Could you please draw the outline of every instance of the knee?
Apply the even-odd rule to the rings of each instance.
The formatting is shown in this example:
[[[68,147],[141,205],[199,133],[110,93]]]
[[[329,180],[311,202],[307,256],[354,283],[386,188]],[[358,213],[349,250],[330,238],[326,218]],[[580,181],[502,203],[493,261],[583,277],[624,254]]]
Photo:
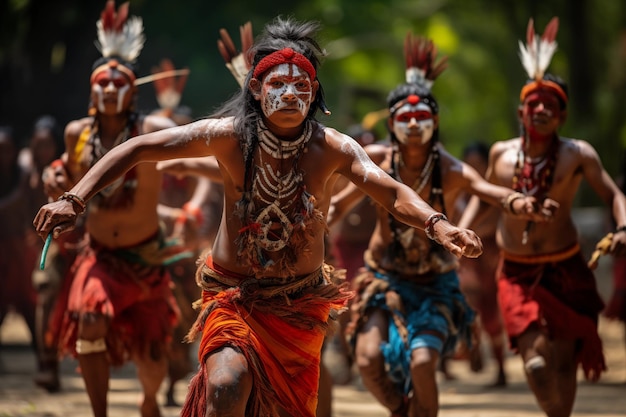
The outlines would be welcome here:
[[[539,386],[547,384],[549,375],[547,363],[544,357],[539,355],[528,358],[524,363],[524,369],[529,378],[530,378]]]
[[[361,343],[357,342],[357,346],[355,352],[355,362],[357,366],[361,372],[369,372],[377,369],[381,363],[383,359],[381,350],[379,345],[372,343],[365,342]]]
[[[79,338],[86,340],[93,340],[105,337],[108,329],[108,320],[105,316],[99,315],[88,314],[86,315],[81,315],[80,319],[79,328]]]
[[[411,360],[410,367],[412,375],[424,378],[430,375],[434,375],[436,371],[439,356],[435,351],[428,348],[420,348],[413,351],[411,355]]]
[[[252,385],[252,378],[247,370],[227,369],[222,368],[218,370],[207,369],[207,388],[206,393],[208,406],[217,415],[229,415],[236,409],[246,410],[245,409]]]

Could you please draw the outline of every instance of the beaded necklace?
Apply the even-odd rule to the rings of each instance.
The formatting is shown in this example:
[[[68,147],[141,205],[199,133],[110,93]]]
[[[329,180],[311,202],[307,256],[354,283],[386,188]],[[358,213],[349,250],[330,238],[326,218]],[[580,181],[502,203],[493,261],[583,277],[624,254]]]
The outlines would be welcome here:
[[[254,270],[264,269],[274,264],[273,260],[269,259],[269,253],[285,250],[284,254],[279,261],[282,267],[290,271],[297,260],[297,253],[302,249],[295,241],[299,241],[301,247],[306,238],[295,238],[297,230],[303,234],[310,228],[307,224],[311,218],[323,222],[323,214],[314,208],[314,198],[306,190],[303,181],[303,174],[297,165],[312,136],[313,124],[308,120],[300,137],[293,141],[284,141],[275,137],[260,120],[257,130],[259,140],[258,161],[252,174],[251,190],[244,193],[239,203],[237,212],[244,226],[240,229],[237,241],[240,254]],[[283,160],[292,159],[290,171],[284,174],[272,166],[271,161],[266,160],[267,156],[274,159]],[[274,227],[278,223],[278,228]]]
[[[532,159],[525,155],[525,138],[522,136],[512,181],[512,187],[514,190],[530,196],[535,196],[540,203],[547,197],[554,178],[554,174],[560,142],[558,136],[553,137],[547,152],[542,158]],[[523,233],[522,242],[525,245],[528,241],[528,236],[535,223],[529,220]]]

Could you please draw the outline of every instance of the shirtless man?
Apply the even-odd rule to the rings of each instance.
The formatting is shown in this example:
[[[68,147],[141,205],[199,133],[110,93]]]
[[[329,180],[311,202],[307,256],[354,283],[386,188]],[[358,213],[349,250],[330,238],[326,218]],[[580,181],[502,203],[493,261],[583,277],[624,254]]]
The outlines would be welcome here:
[[[578,233],[570,212],[580,183],[584,179],[611,209],[617,227],[612,242],[611,253],[622,256],[626,254],[626,199],[603,167],[598,154],[587,141],[560,137],[558,131],[566,120],[568,97],[566,84],[558,78],[545,73],[552,54],[545,59],[546,50],[555,51],[558,21],[555,17],[548,25],[541,39],[541,47],[530,20],[527,44],[521,46],[523,58],[531,47],[539,47],[545,66],[538,65],[530,58],[523,61],[530,78],[521,91],[518,113],[523,132],[522,136],[495,143],[491,148],[487,179],[493,183],[511,187],[526,195],[533,195],[539,200],[549,197],[559,202],[560,208],[550,223],[539,225],[505,215],[500,217],[496,237],[502,252],[498,275],[499,301],[511,347],[521,355],[527,380],[542,410],[550,417],[565,417],[571,415],[577,386],[577,368],[580,363],[587,379],[595,382],[606,368],[597,326],[598,314],[603,308],[603,302],[598,293],[594,276],[580,252]],[[459,224],[468,224],[473,215],[470,209]]]
[[[461,229],[447,222],[409,188],[396,181],[375,165],[353,139],[316,121],[314,117],[317,110],[327,111],[316,72],[323,52],[313,37],[318,27],[314,22],[303,23],[279,18],[267,26],[251,52],[252,66],[242,90],[213,117],[138,137],[114,147],[60,200],[42,207],[34,222],[41,236],[57,235],[71,228],[83,206],[102,189],[142,162],[214,155],[218,161],[224,184],[224,214],[212,250],[200,267],[197,280],[203,289],[201,311],[189,337],[202,336],[199,352],[200,369],[191,382],[188,396],[181,416],[215,416],[274,415],[279,408],[284,416],[315,417],[321,348],[329,323],[346,304],[351,294],[331,279],[332,268],[324,263],[325,217],[329,207],[332,187],[338,175],[346,176],[399,219],[421,230],[427,228],[429,235],[455,256],[478,256],[481,251],[480,241],[473,232]]]
[[[356,278],[358,296],[353,305],[352,333],[356,363],[366,388],[396,417],[435,417],[439,408],[436,370],[441,356],[453,352],[459,340],[471,344],[471,327],[474,317],[460,290],[456,270],[458,261],[429,238],[428,228],[423,232],[390,217],[386,211],[379,208],[376,225],[364,255],[366,270]],[[405,41],[406,82],[395,88],[388,96],[390,142],[385,144],[374,144],[365,148],[371,159],[398,181],[410,185],[414,192],[444,214],[454,205],[460,194],[464,192],[476,195],[495,206],[520,216],[542,221],[548,220],[557,206],[554,201],[546,201],[544,206],[533,208],[535,198],[525,198],[508,188],[492,186],[472,168],[450,155],[438,141],[439,125],[438,103],[431,92],[432,83],[445,67],[444,59],[437,62],[436,49],[431,40],[414,36],[409,33]],[[356,197],[351,191],[344,191],[342,196],[335,199],[335,215],[340,216]]]
[[[167,351],[173,327],[178,319],[178,309],[170,288],[170,277],[164,266],[172,254],[164,246],[157,211],[162,175],[151,161],[137,165],[104,189],[99,189],[88,208],[67,191],[75,185],[98,160],[119,146],[133,142],[135,136],[175,126],[171,119],[155,116],[140,117],[134,110],[137,89],[134,84],[136,77],[133,64],[143,45],[143,27],[140,18],[132,17],[127,20],[128,3],[119,7],[117,16],[125,16],[119,25],[126,30],[118,32],[113,24],[117,21],[114,1],[109,1],[98,24],[100,49],[104,56],[95,62],[91,76],[91,105],[88,116],[71,122],[65,128],[65,152],[60,160],[54,162],[44,176],[49,196],[85,213],[85,226],[89,242],[77,257],[73,267],[74,275],[68,280],[55,311],[52,329],[60,333],[60,352],[78,357],[82,375],[95,417],[106,417],[110,366],[119,366],[129,359],[134,362],[143,391],[141,413],[143,417],[160,416],[156,395],[167,371]],[[137,39],[119,39],[129,34]],[[115,47],[120,45],[132,45],[129,49]]]

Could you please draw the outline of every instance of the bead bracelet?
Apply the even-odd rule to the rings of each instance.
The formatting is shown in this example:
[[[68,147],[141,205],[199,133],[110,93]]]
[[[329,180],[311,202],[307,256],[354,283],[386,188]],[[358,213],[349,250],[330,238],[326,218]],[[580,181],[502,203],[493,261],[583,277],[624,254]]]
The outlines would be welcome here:
[[[441,220],[448,221],[447,217],[442,213],[434,213],[429,216],[425,222],[425,226],[424,230],[426,235],[429,239],[433,240],[438,243],[440,243],[436,238],[434,234],[434,225]]]
[[[80,211],[78,214],[83,214],[85,211],[86,207],[86,203],[84,199],[77,195],[68,192],[64,192],[58,199],[58,201],[64,200],[69,201],[73,203],[79,207]]]

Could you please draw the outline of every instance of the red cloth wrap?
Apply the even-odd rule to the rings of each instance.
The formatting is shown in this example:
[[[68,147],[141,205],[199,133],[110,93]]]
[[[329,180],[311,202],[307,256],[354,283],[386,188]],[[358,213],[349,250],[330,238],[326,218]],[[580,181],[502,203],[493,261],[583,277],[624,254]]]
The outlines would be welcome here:
[[[601,341],[597,329],[598,314],[605,307],[596,287],[595,278],[577,246],[560,254],[544,255],[513,260],[504,252],[498,271],[499,301],[512,350],[517,351],[516,340],[534,322],[552,339],[579,340],[581,344],[577,354],[577,362],[582,364],[586,380],[597,380],[606,368]]]
[[[613,262],[613,292],[604,312],[605,316],[612,319],[617,319],[626,322],[626,258],[622,258],[614,257]]]
[[[165,353],[171,338],[172,329],[176,325],[180,313],[173,295],[169,273],[161,266],[145,266],[130,262],[92,242],[77,257],[66,279],[51,320],[50,332],[57,332],[61,354],[77,355],[75,348],[80,317],[84,315],[103,315],[111,319],[109,330],[106,337],[107,351],[111,364],[115,366],[122,365],[130,356],[130,352],[137,352],[140,357],[151,355],[153,359]],[[55,340],[50,333],[47,340]]]
[[[313,288],[299,298],[291,299],[289,305],[285,304],[285,297],[279,296],[265,300],[256,298],[249,303],[243,302],[241,289],[237,286],[220,292],[203,291],[202,296],[203,307],[196,325],[202,329],[202,335],[198,355],[201,368],[191,381],[186,401],[181,412],[181,417],[194,417],[204,415],[206,408],[206,384],[207,372],[205,361],[211,353],[224,346],[236,347],[244,356],[249,363],[254,382],[246,413],[246,417],[275,415],[277,405],[294,416],[305,417],[315,417],[316,413],[321,349],[326,333],[325,327],[332,309],[341,310],[345,308],[350,293],[337,291],[334,284],[323,285],[324,291],[335,294],[331,297]],[[209,258],[207,263],[213,270],[228,277],[244,280],[251,278],[230,272],[212,263]],[[298,317],[306,319],[306,324],[297,321]],[[283,313],[291,309],[291,318]]]

